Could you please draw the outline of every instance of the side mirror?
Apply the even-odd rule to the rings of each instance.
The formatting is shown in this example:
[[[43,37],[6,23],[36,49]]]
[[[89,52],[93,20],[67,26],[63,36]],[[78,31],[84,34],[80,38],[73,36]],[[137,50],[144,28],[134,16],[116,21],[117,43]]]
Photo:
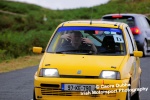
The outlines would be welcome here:
[[[141,51],[133,51],[133,55],[136,57],[142,57],[143,56],[143,52]]]
[[[38,54],[43,53],[43,48],[41,47],[33,47],[33,52],[36,53],[40,53]]]

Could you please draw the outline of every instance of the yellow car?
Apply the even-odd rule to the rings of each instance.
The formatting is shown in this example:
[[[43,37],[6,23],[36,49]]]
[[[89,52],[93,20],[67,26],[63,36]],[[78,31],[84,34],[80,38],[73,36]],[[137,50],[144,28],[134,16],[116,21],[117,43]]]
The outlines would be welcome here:
[[[48,44],[45,50],[41,47],[33,47],[33,53],[44,53],[40,63],[37,71],[34,77],[34,92],[33,96],[34,100],[131,100],[131,96],[135,100],[139,100],[140,84],[140,78],[141,74],[140,61],[139,57],[143,56],[142,52],[137,50],[136,44],[130,29],[128,25],[124,23],[113,22],[93,21],[69,21],[62,23],[57,27]]]

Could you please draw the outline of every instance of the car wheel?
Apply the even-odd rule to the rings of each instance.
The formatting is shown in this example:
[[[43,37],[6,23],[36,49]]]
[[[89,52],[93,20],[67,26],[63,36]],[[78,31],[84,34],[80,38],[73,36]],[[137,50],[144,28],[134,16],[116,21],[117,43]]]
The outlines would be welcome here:
[[[33,90],[33,100],[37,100],[35,94],[35,90]]]
[[[131,93],[132,92],[128,91],[126,95],[126,100],[131,100]],[[129,91],[131,89],[131,86],[129,86],[128,88]]]
[[[144,57],[147,56],[147,43],[145,39],[143,46],[143,55]]]
[[[140,92],[139,91],[135,91],[137,92],[132,96],[132,100],[140,100]],[[139,89],[141,86],[141,80],[139,80],[138,87]]]

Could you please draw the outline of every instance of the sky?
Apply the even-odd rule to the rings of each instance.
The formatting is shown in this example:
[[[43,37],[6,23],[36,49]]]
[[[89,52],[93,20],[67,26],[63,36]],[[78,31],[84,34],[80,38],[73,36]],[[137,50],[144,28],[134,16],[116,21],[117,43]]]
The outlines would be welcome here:
[[[16,1],[28,3],[34,4],[47,8],[55,10],[59,9],[60,10],[68,9],[72,9],[84,7],[90,7],[106,3],[111,0],[9,0],[12,1]]]

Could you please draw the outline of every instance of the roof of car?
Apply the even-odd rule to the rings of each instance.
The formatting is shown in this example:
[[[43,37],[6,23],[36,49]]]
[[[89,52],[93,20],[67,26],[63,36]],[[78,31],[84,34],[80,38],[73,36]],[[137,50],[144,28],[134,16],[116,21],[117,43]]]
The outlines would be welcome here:
[[[120,13],[117,13],[113,14],[107,14],[102,17],[107,16],[119,15],[128,16],[145,16],[141,14],[129,13],[122,13],[118,14]]]
[[[77,20],[73,21],[68,21],[64,22],[61,24],[59,25],[62,26],[96,26],[100,27],[98,26],[103,27],[111,27],[118,28],[118,25],[119,27],[122,23],[123,24],[125,23],[116,22],[104,21],[96,20],[90,21],[92,20]]]

